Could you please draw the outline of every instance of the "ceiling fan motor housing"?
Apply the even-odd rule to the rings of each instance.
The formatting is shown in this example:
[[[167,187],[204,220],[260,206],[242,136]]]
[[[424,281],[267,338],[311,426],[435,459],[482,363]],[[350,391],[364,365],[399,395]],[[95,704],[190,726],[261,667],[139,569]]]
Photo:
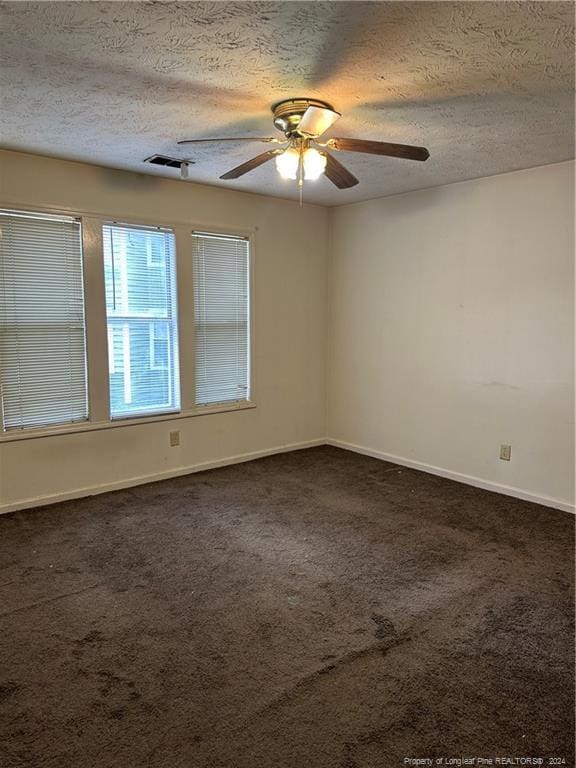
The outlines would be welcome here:
[[[274,116],[274,123],[276,127],[285,134],[287,138],[299,137],[298,127],[301,120],[308,107],[313,106],[327,109],[333,111],[333,107],[326,102],[317,99],[307,98],[299,98],[295,99],[290,99],[279,102],[272,107],[272,111]]]

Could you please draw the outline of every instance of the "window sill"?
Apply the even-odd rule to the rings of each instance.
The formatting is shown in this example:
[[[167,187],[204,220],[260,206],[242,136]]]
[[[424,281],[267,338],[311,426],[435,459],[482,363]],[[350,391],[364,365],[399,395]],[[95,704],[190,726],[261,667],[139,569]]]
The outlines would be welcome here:
[[[248,401],[232,403],[226,403],[218,405],[197,407],[191,410],[146,416],[123,418],[112,421],[94,422],[85,422],[54,427],[22,430],[0,434],[0,444],[11,442],[87,432],[121,428],[159,422],[191,418],[213,414],[247,410],[256,408],[256,403]]]

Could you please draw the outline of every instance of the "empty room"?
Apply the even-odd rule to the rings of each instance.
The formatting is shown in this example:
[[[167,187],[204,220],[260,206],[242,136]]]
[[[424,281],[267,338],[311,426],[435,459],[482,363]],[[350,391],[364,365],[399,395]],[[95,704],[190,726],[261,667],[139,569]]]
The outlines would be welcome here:
[[[574,531],[575,4],[571,2],[99,2],[2,2],[0,12],[0,768],[405,768],[574,765]]]

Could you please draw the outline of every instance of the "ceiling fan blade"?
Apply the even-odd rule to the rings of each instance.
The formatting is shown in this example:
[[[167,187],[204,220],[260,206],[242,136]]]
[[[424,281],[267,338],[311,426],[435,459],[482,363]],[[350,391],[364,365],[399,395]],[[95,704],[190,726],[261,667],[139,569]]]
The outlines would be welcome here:
[[[231,138],[228,137],[224,138],[206,138],[186,140],[182,140],[177,142],[178,145],[199,143],[212,142],[244,141],[255,141],[273,143],[281,143],[282,140],[275,137],[235,137]]]
[[[219,177],[222,179],[235,179],[253,170],[268,161],[272,159],[281,152],[278,150],[268,150],[268,151],[254,157],[229,171],[221,176]]]
[[[421,147],[408,145],[366,140],[346,138],[333,138],[328,140],[327,145],[334,150],[366,153],[420,161],[425,161],[430,157],[428,149]]]
[[[335,158],[330,153],[324,152],[327,162],[324,173],[331,182],[340,189],[344,189],[352,187],[359,183],[357,178],[350,172]]]
[[[321,135],[338,120],[341,114],[328,108],[315,106],[309,106],[304,113],[297,127],[298,133],[304,136],[311,137],[318,137]]]

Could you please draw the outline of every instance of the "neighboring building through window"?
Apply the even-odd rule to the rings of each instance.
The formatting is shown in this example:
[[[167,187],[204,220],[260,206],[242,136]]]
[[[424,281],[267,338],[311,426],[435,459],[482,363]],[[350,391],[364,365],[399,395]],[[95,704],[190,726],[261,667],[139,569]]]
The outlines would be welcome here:
[[[0,211],[0,370],[2,427],[5,431],[85,421],[88,417],[85,328],[81,235],[81,223],[73,218],[12,211]]]
[[[105,271],[110,395],[110,408],[112,418],[178,411],[180,406],[176,301],[175,250],[173,232],[162,229],[106,224],[103,228],[104,262]]]
[[[196,372],[195,403],[200,406],[215,404],[246,401],[250,399],[250,313],[249,302],[250,268],[249,239],[210,233],[194,232],[193,237],[194,302],[195,316],[195,368]]]

